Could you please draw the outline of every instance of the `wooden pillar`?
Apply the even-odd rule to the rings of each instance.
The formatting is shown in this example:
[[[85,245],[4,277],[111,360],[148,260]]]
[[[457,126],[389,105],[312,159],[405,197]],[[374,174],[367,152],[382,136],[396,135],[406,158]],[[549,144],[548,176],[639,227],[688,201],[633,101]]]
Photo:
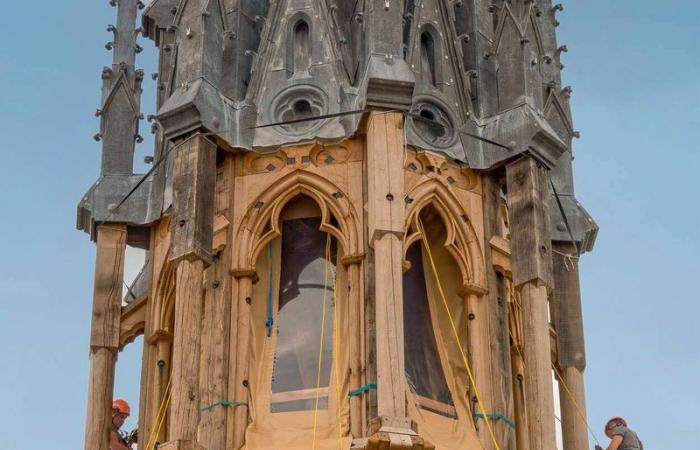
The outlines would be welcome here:
[[[529,282],[521,286],[521,297],[523,305],[523,322],[525,373],[525,402],[527,406],[526,412],[529,430],[530,450],[540,449],[547,450],[555,450],[554,406],[549,328],[547,297],[547,286],[537,286],[535,282]]]
[[[569,242],[558,242],[553,244],[555,252],[553,258],[554,288],[555,286],[553,316],[557,333],[557,350],[560,398],[562,429],[564,450],[584,450],[589,448],[588,434],[585,415],[586,414],[583,372],[586,364],[581,301],[579,279],[579,269],[575,246]],[[564,384],[569,388],[570,393],[564,388]]]
[[[112,407],[115,366],[119,344],[119,336],[123,280],[124,258],[127,236],[126,226],[122,224],[99,224],[97,228],[97,245],[90,347],[90,367],[88,391],[88,405],[86,427],[85,450],[110,450],[110,433],[112,425]]]
[[[529,435],[527,421],[527,408],[525,400],[524,373],[524,362],[520,352],[514,348],[511,356],[513,375],[512,381],[513,385],[514,411],[514,420],[516,428],[515,439],[516,437],[516,446],[517,450],[529,450]]]
[[[553,286],[552,275],[551,248],[548,205],[549,197],[548,183],[549,175],[547,169],[539,165],[532,157],[524,156],[506,166],[508,198],[511,228],[513,279],[514,285],[520,292],[523,311],[523,330],[525,373],[525,398],[529,431],[530,450],[552,450],[556,448],[550,342],[548,311],[548,290]]]
[[[248,403],[249,399],[248,381],[249,371],[250,339],[250,329],[251,325],[250,308],[252,300],[253,278],[256,274],[252,269],[242,271],[235,271],[233,276],[237,278],[237,291],[233,301],[236,302],[238,311],[237,315],[235,353],[234,381],[229,386],[230,397],[232,401]],[[232,445],[233,449],[240,449],[245,441],[245,434],[248,424],[249,411],[248,407],[240,406],[235,408],[228,414],[233,416],[233,433]]]
[[[491,412],[498,412],[513,420],[515,414],[513,399],[513,383],[510,354],[509,305],[505,275],[504,268],[495,266],[493,249],[490,244],[486,250],[485,255],[487,282],[491,289],[478,301],[483,305],[483,309],[470,324],[481,320],[486,336],[485,346],[488,360],[484,362],[487,366],[486,376],[489,381],[490,397],[486,401],[486,408],[491,408]],[[483,178],[484,214],[486,243],[494,239],[502,240],[501,217],[501,186],[496,174],[485,174]],[[515,441],[515,431],[504,421],[498,420],[492,422],[497,441],[502,449],[512,449]],[[486,448],[493,447],[488,431],[480,419],[478,430],[482,443]]]
[[[349,289],[349,295],[348,299],[350,308],[349,317],[349,350],[350,386],[350,390],[356,390],[362,386],[362,375],[363,371],[362,354],[362,341],[361,324],[363,319],[362,312],[362,306],[363,298],[361,290],[361,260],[352,260],[348,262],[347,268]],[[354,437],[361,437],[363,425],[363,396],[355,395],[350,398],[350,431]]]
[[[563,450],[589,450],[589,445],[588,434],[585,417],[586,409],[584,382],[583,373],[574,367],[567,367],[559,370],[559,391],[561,411],[563,446]],[[569,391],[568,393],[564,387],[564,382]]]
[[[194,448],[196,444],[200,409],[199,377],[203,310],[203,282],[205,266],[210,263],[213,236],[214,198],[216,171],[216,145],[198,134],[179,144],[173,167],[173,216],[170,260],[176,265],[176,279],[171,382],[172,395],[170,411],[168,436],[169,442],[167,448]]]
[[[402,278],[403,274],[403,241],[405,213],[404,190],[404,172],[403,163],[405,158],[403,113],[398,112],[376,112],[370,114],[367,133],[366,162],[367,212],[369,245],[373,247],[372,283],[375,306],[377,394],[378,417],[406,417],[405,392]]]
[[[490,342],[493,337],[489,336],[487,298],[481,293],[469,292],[466,296],[468,308],[468,335],[469,361],[479,394],[487,414],[495,412],[495,409],[491,410],[488,408],[493,408],[491,363],[490,358]],[[484,449],[488,450],[494,448],[491,436],[483,419],[474,419],[479,439]],[[472,414],[478,414],[482,412],[476,400],[476,394],[470,385],[469,391]],[[497,421],[491,421],[491,425],[495,432],[498,426]]]
[[[178,263],[176,275],[175,320],[173,343],[172,372],[172,397],[170,413],[170,427],[168,435],[169,441],[195,441],[199,420],[199,360],[201,344],[202,306],[202,294],[204,263],[200,260],[191,261],[183,260]]]
[[[232,255],[229,244],[232,240],[232,232],[230,222],[232,207],[233,157],[228,155],[217,169],[215,234],[213,246],[216,253],[213,264],[205,274],[205,302],[203,320],[203,331],[200,379],[200,396],[203,409],[228,399],[229,362],[231,353],[230,346],[232,278],[230,274]],[[226,407],[218,406],[202,411],[198,434],[201,445],[209,450],[226,450],[226,439],[228,415]]]

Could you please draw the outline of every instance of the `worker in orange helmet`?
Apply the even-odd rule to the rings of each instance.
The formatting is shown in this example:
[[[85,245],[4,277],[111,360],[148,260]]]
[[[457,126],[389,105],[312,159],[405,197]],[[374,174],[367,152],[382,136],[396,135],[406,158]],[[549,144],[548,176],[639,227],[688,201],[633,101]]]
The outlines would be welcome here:
[[[124,436],[120,433],[120,429],[130,414],[130,406],[124,399],[115,399],[112,404],[112,425],[110,443],[110,450],[131,450]]]
[[[643,450],[643,445],[636,433],[629,428],[625,419],[621,417],[613,417],[606,423],[604,431],[606,436],[612,440],[606,450]],[[603,450],[600,445],[596,445],[594,450]]]

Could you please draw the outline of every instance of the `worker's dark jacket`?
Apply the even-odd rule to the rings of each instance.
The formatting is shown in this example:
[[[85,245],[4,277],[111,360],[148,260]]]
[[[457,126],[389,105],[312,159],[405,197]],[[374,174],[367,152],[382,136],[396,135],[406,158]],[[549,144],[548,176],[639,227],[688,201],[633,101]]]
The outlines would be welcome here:
[[[639,439],[636,433],[630,429],[624,426],[618,426],[612,431],[611,436],[622,436],[623,440],[621,444],[618,448],[618,450],[643,450],[643,444]]]

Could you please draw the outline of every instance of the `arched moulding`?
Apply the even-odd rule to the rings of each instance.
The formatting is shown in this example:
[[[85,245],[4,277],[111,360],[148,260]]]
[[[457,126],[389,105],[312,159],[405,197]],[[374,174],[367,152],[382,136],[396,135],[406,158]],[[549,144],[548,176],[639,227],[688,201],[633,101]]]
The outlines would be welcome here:
[[[170,336],[173,332],[172,328],[175,302],[175,265],[168,262],[166,262],[163,267],[158,278],[158,282],[152,311],[154,321],[151,328],[151,335],[146,337],[150,341],[157,340],[163,336]]]
[[[446,232],[446,238],[443,244],[457,264],[462,275],[463,290],[482,293],[487,291],[487,285],[484,258],[477,237],[476,233],[468,219],[468,216],[455,197],[443,183],[434,178],[418,185],[407,194],[412,200],[407,209],[405,228],[406,232],[404,242],[404,256],[410,246],[421,239],[419,220],[420,212],[429,206],[433,207],[442,219]]]
[[[358,217],[346,194],[328,180],[318,175],[303,171],[296,171],[276,181],[253,202],[244,217],[235,234],[235,241],[240,243],[235,258],[237,270],[252,270],[258,257],[269,242],[281,235],[279,216],[285,206],[298,195],[305,195],[317,204],[321,213],[321,230],[329,233],[338,240],[343,249],[344,254],[349,256],[360,254],[360,234]],[[337,226],[331,222],[335,218]]]
[[[317,145],[310,151],[310,160],[317,166],[322,166],[347,162],[350,157],[351,153],[349,149],[342,145],[325,146],[321,145]]]
[[[468,168],[463,168],[455,164],[448,161],[444,157],[419,148],[411,147],[414,153],[407,158],[406,169],[418,173],[427,174],[431,174],[430,176],[439,178],[449,186],[456,187],[466,190],[474,190],[478,184],[478,179],[472,170]]]
[[[123,309],[120,322],[120,328],[119,351],[121,351],[129,344],[133,342],[136,338],[144,333],[146,325],[146,319],[148,304],[148,297],[141,297]]]
[[[286,158],[283,152],[280,154],[264,154],[249,152],[250,157],[245,158],[244,162],[246,171],[246,173],[254,174],[259,173],[276,171],[282,169],[286,164]]]

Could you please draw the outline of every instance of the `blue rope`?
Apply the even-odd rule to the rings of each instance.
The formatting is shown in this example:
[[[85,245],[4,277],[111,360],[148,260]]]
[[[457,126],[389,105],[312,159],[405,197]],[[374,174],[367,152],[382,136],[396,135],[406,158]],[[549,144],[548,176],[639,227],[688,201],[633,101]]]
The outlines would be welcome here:
[[[377,389],[377,385],[373,383],[369,384],[368,384],[350,392],[349,392],[348,396],[350,397],[357,396],[363,393],[371,390],[375,390]]]
[[[202,412],[205,412],[210,411],[215,408],[219,406],[224,407],[248,406],[248,404],[244,402],[228,401],[219,401],[201,409]]]
[[[273,247],[272,240],[268,245],[268,262],[269,266],[268,285],[267,312],[267,320],[265,325],[267,329],[267,336],[268,338],[272,336],[273,326],[274,324],[273,311]]]
[[[474,419],[484,418],[485,415],[489,420],[501,420],[505,422],[508,426],[514,429],[517,427],[514,422],[506,417],[504,414],[497,412],[495,413],[489,413],[485,414],[479,413],[474,413],[473,416]]]

